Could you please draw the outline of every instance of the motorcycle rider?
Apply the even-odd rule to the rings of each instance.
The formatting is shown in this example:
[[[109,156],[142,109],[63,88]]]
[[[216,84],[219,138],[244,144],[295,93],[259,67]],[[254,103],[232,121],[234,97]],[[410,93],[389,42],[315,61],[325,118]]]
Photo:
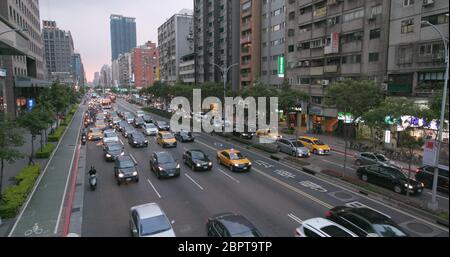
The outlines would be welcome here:
[[[97,172],[94,166],[92,166],[89,172],[89,175],[92,176],[94,175],[95,176]]]

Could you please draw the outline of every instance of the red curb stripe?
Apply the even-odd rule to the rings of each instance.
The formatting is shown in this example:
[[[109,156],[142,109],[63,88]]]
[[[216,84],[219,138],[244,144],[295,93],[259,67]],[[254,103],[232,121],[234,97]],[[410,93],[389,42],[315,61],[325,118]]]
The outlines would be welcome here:
[[[66,208],[66,214],[64,226],[63,237],[66,237],[68,233],[69,227],[71,220],[71,213],[73,201],[74,196],[75,192],[76,179],[78,174],[78,161],[79,163],[81,145],[78,145],[77,148],[77,157],[76,157],[73,169],[73,174],[72,181],[71,190]]]

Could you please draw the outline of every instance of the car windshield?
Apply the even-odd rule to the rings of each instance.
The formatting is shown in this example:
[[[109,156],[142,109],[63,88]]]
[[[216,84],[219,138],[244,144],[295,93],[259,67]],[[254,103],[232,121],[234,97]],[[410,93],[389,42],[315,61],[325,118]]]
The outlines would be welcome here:
[[[129,127],[126,129],[126,133],[127,132],[130,134],[135,132],[135,129],[131,127]]]
[[[152,124],[147,124],[146,127],[148,129],[156,129],[156,126]]]
[[[192,133],[190,132],[180,132],[180,135],[186,137],[191,137],[192,135]]]
[[[318,140],[314,140],[313,143],[316,145],[321,146],[325,146],[325,145],[322,141]]]
[[[133,161],[131,160],[123,160],[125,161],[121,161],[119,167],[122,168],[131,168],[135,167],[135,165]]]
[[[160,121],[159,123],[158,121],[158,125],[162,126],[166,126],[168,124],[165,122]]]
[[[402,231],[398,228],[393,225],[389,224],[374,224],[373,227],[377,234],[381,235],[384,237],[407,237],[407,235]]]
[[[101,131],[101,129],[96,128],[92,128],[91,131],[91,133],[100,133]]]
[[[145,139],[143,135],[138,133],[133,134],[133,137],[134,139],[143,140]]]
[[[163,155],[159,155],[158,158],[159,163],[163,164],[174,163],[175,161],[171,155],[167,154],[161,154]]]
[[[198,151],[194,151],[190,153],[192,154],[192,159],[197,160],[206,160],[206,157],[204,153]]]
[[[352,235],[340,228],[336,226],[332,225],[324,227],[321,230],[332,237],[352,237]]]
[[[377,159],[382,162],[387,162],[390,160],[388,158],[381,154],[376,154]]]
[[[293,142],[291,143],[295,146],[293,147],[304,147],[304,145],[302,143],[298,142]]]
[[[160,215],[160,216],[150,218],[142,220],[140,225],[141,235],[144,236],[148,236],[158,234],[164,232],[165,232],[171,229],[171,226],[168,220],[164,215]]]
[[[246,158],[242,155],[242,154],[238,152],[233,152],[235,153],[230,153],[230,159],[233,160],[241,160]]]
[[[175,137],[171,134],[165,134],[161,136],[163,137],[161,138],[166,139],[172,139]]]
[[[142,118],[138,118],[137,117],[136,122],[144,122]]]
[[[109,150],[112,151],[117,151],[122,150],[122,146],[120,145],[111,145],[110,147],[109,145]]]
[[[260,233],[258,231],[254,230],[248,230],[237,234],[233,234],[232,237],[261,237]]]
[[[116,137],[117,135],[114,133],[105,133],[105,137],[108,138]]]

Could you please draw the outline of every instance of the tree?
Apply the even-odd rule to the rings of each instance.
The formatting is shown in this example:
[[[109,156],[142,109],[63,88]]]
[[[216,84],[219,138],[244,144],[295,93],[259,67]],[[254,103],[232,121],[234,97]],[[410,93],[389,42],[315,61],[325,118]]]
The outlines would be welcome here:
[[[35,108],[31,111],[27,113],[19,118],[19,124],[23,127],[27,129],[30,133],[32,137],[31,140],[31,145],[30,164],[30,166],[33,161],[34,151],[34,141],[35,137],[41,133],[41,131],[47,128],[47,124],[45,119],[43,121],[44,115],[41,110]]]
[[[2,187],[4,170],[4,166],[5,162],[14,163],[18,159],[23,158],[23,154],[16,149],[16,147],[22,146],[24,143],[23,137],[18,128],[16,123],[11,120],[3,114],[0,114],[0,200],[2,197]]]

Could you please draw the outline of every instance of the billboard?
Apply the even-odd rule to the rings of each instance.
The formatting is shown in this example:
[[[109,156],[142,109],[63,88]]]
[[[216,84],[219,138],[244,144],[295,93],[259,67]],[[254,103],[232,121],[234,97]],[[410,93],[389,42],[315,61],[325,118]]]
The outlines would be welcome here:
[[[283,56],[278,56],[278,77],[283,78],[285,77],[285,57]]]

